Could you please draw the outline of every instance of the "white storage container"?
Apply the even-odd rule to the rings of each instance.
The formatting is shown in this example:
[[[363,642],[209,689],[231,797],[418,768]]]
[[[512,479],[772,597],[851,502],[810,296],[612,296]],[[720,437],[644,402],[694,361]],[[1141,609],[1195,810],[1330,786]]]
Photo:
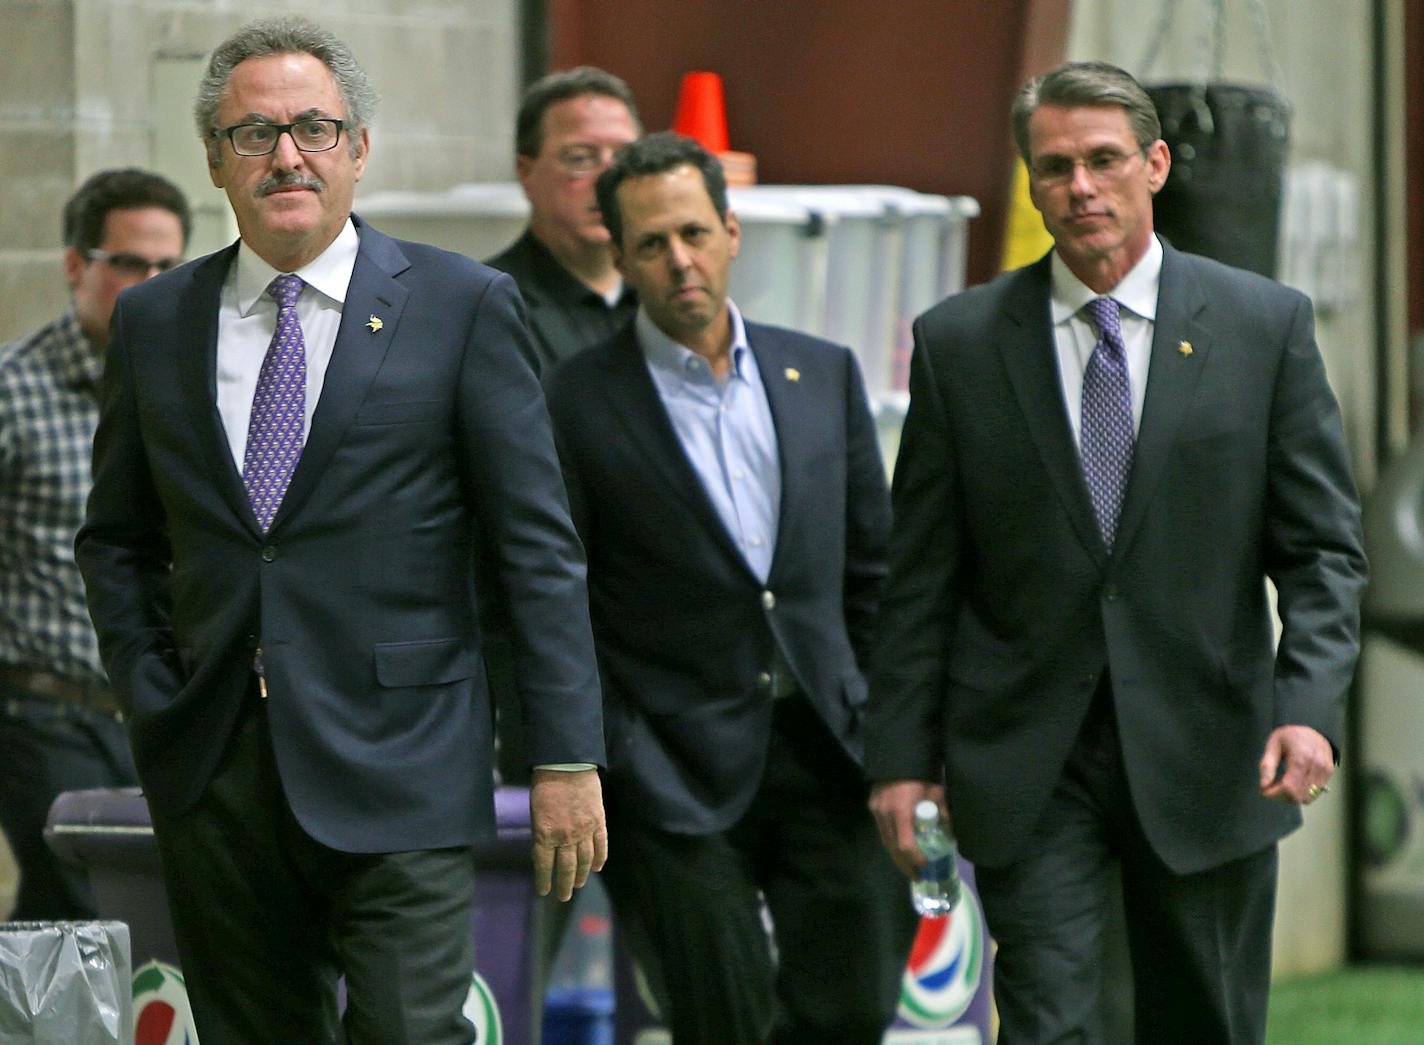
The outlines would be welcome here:
[[[728,292],[749,320],[780,325],[818,335],[825,336],[829,241],[824,222],[805,205],[792,199],[770,197],[755,188],[729,188],[729,205],[741,224],[742,242],[739,255],[732,265]]]
[[[386,191],[358,197],[353,210],[382,232],[398,238],[427,243],[482,260],[500,252],[521,235],[528,221],[529,205],[518,182],[465,183],[440,192]]]

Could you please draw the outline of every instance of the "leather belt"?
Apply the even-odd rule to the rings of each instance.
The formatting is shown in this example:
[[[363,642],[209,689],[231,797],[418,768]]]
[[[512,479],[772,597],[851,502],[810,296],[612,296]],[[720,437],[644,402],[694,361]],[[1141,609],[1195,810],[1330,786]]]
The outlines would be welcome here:
[[[8,665],[0,665],[0,687],[17,690],[61,704],[71,705],[107,714],[117,714],[120,709],[115,693],[103,683],[83,683],[49,672]]]

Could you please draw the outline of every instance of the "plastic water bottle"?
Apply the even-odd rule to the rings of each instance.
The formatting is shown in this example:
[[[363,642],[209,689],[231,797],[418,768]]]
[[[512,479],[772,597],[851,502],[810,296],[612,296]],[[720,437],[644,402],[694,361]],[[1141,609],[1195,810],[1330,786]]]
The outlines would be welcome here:
[[[960,882],[957,865],[957,853],[954,841],[942,825],[938,805],[929,799],[916,803],[914,814],[915,839],[918,850],[929,862],[919,869],[919,876],[911,885],[912,901],[917,914],[927,917],[944,917],[950,914],[960,900]]]

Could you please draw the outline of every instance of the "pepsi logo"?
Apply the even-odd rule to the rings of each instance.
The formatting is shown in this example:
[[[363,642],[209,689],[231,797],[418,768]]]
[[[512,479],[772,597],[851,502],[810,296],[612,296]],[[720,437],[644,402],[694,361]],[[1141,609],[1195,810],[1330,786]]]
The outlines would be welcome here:
[[[132,983],[134,1007],[135,1045],[198,1045],[198,1039],[181,972],[173,966],[152,959],[135,971]]]
[[[478,973],[474,973],[470,990],[462,1010],[463,1015],[473,1023],[477,1033],[476,1040],[483,1045],[503,1045],[502,1026],[498,1007],[493,993],[488,984]]]
[[[942,918],[922,918],[903,978],[898,1014],[905,1023],[922,1028],[946,1028],[965,1015],[977,992],[983,975],[987,942],[982,911],[972,890],[965,887],[959,904],[949,916]]]

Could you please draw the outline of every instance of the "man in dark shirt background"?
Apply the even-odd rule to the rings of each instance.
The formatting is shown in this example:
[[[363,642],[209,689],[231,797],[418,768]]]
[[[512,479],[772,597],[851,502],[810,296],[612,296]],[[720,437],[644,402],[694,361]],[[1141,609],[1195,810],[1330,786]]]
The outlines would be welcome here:
[[[556,362],[604,340],[632,320],[638,301],[613,264],[609,234],[601,219],[594,187],[598,175],[608,166],[615,152],[641,135],[641,127],[632,93],[621,79],[601,69],[583,66],[543,77],[526,91],[516,117],[516,172],[531,206],[530,225],[516,242],[486,263],[513,276],[525,301],[535,357],[529,361],[537,373],[546,374]],[[528,785],[530,775],[518,705],[514,692],[506,623],[486,598],[480,608],[488,679],[499,713],[498,769],[503,783]]]
[[[612,263],[609,235],[601,220],[594,190],[595,181],[618,149],[639,137],[641,128],[632,94],[622,79],[600,69],[585,66],[546,76],[528,89],[518,110],[516,128],[517,175],[531,206],[530,226],[515,243],[487,263],[512,275],[528,307],[528,320],[538,358],[532,361],[537,371],[547,370],[553,363],[606,338],[631,320],[637,301]]]

